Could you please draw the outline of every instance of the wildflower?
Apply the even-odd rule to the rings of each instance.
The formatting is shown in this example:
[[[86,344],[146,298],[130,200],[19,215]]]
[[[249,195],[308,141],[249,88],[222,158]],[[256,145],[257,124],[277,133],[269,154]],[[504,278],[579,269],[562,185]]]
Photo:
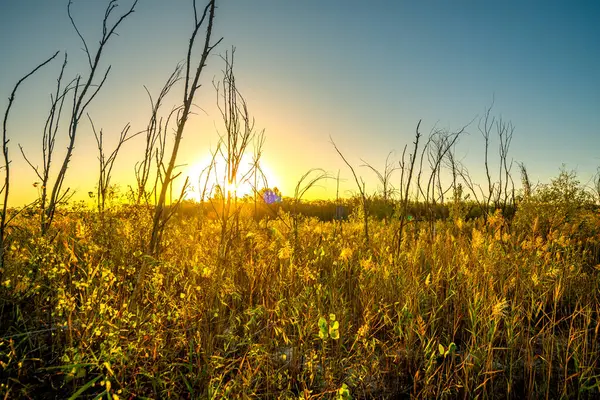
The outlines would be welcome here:
[[[539,216],[536,216],[532,229],[532,233],[535,235],[538,232],[539,228]]]
[[[313,283],[316,279],[316,276],[309,266],[304,266],[302,269],[302,278],[305,284],[309,284]]]
[[[493,306],[492,313],[492,317],[494,318],[505,317],[507,312],[508,307],[508,303],[506,299],[503,298],[497,303]]]
[[[282,260],[289,259],[291,256],[291,249],[288,242],[279,250],[278,254],[278,258]]]
[[[473,228],[472,235],[472,244],[473,248],[477,248],[481,246],[483,244],[484,240],[483,236],[481,232],[475,228]]]
[[[367,259],[362,259],[360,262],[361,267],[365,270],[368,271],[372,270],[374,267],[371,256]]]
[[[362,338],[368,337],[367,336],[368,334],[370,329],[367,323],[364,323],[358,330],[357,335]]]
[[[85,238],[86,236],[86,228],[84,224],[80,221],[77,221],[76,228],[76,237],[79,239]]]
[[[345,261],[346,261],[352,257],[353,252],[351,248],[347,247],[345,247],[341,252],[339,258],[340,260]]]
[[[488,225],[494,229],[499,228],[504,224],[504,219],[502,215],[502,211],[498,208],[493,215],[489,216],[488,221]]]

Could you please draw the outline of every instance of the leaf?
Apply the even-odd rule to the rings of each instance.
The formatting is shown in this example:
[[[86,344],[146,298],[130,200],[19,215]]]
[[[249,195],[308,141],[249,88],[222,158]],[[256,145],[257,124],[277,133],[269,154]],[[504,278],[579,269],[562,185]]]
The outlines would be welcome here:
[[[340,336],[339,333],[339,322],[337,321],[333,321],[329,326],[329,334],[332,339],[337,340],[338,340]]]
[[[97,377],[88,382],[77,390],[70,398],[69,396],[69,400],[73,400],[79,398],[81,394],[94,385],[96,381],[103,377],[101,376],[97,376]]]
[[[452,355],[455,353],[456,349],[457,348],[455,343],[453,341],[449,346],[444,354],[444,357],[447,357],[448,355]]]
[[[320,317],[318,322],[319,330],[319,337],[322,339],[326,339],[328,335],[328,325],[326,319],[322,317]]]
[[[80,379],[86,377],[87,373],[86,369],[84,368],[77,368],[76,371],[75,378]]]
[[[114,376],[115,375],[113,370],[112,370],[109,362],[104,362],[103,365],[107,370],[110,374],[110,375]]]
[[[319,328],[322,330],[327,330],[328,323],[327,322],[324,317],[320,317],[318,323]]]
[[[329,313],[329,318],[331,321],[335,321],[336,319],[336,315],[332,313],[330,315]]]
[[[438,348],[439,354],[443,356],[445,353],[445,349],[443,345],[442,344],[438,344]]]
[[[345,400],[348,399],[352,399],[352,397],[350,391],[348,387],[344,382],[341,387],[342,388],[339,388],[336,394],[336,399],[341,399]]]
[[[334,340],[338,340],[340,338],[339,331],[340,330],[335,329],[330,331],[330,337]]]

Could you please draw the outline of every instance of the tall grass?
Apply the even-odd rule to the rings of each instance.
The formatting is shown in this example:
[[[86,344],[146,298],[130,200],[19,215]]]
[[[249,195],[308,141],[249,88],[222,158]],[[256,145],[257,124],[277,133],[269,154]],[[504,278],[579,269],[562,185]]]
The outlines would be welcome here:
[[[269,222],[240,218],[240,239],[234,242],[227,260],[218,255],[219,222],[195,215],[179,216],[166,228],[163,254],[159,260],[141,253],[151,227],[151,216],[145,209],[126,206],[106,211],[102,220],[96,212],[79,209],[57,215],[52,235],[41,235],[35,216],[17,216],[0,289],[0,345],[1,397],[9,398],[101,397],[106,398],[380,398],[590,398],[600,395],[599,338],[599,274],[590,250],[597,245],[600,217],[590,211],[584,233],[574,221],[542,234],[531,215],[532,224],[511,225],[498,213],[484,221],[440,220],[435,223],[435,235],[429,235],[427,222],[408,223],[400,251],[396,252],[398,222],[369,221],[372,230],[368,248],[362,239],[362,220],[345,221],[341,230],[333,223],[305,217],[298,226],[297,247],[289,213]],[[145,265],[150,272],[138,297],[132,298],[138,269]]]

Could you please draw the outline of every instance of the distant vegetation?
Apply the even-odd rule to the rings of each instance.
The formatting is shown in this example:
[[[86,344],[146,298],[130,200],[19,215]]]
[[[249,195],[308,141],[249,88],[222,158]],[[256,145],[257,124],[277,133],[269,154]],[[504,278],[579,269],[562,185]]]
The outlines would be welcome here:
[[[51,235],[41,235],[37,215],[15,217],[2,276],[0,360],[4,378],[2,392],[9,397],[46,398],[100,395],[113,398],[302,397],[374,398],[403,396],[426,397],[550,397],[598,396],[600,217],[592,202],[579,202],[585,191],[570,192],[576,182],[558,179],[521,202],[513,218],[505,219],[500,211],[468,221],[458,216],[435,220],[433,235],[427,222],[414,219],[406,225],[402,245],[397,249],[398,219],[370,217],[371,241],[365,245],[360,207],[351,208],[347,219],[331,220],[334,203],[305,204],[299,217],[286,210],[285,200],[272,214],[240,216],[236,229],[228,233],[228,253],[223,255],[221,219],[201,213],[198,204],[183,205],[168,225],[159,259],[142,252],[153,223],[148,209],[127,205],[111,207],[102,213],[77,207],[60,209]],[[146,267],[147,275],[138,283],[139,271]],[[294,235],[294,218],[301,220]]]
[[[80,120],[106,78],[96,77],[97,61],[115,29],[135,11],[136,3],[111,26],[107,22],[116,2],[110,0],[97,54],[84,43],[90,69],[86,79],[78,76],[65,85],[61,71],[43,137],[41,168],[20,150],[40,179],[40,199],[20,209],[8,205],[11,180],[7,122],[19,84],[56,57],[57,53],[16,83],[3,123],[3,206],[0,216],[0,392],[1,398],[193,398],[595,398],[600,396],[600,173],[591,187],[581,185],[575,174],[563,168],[549,184],[531,184],[525,165],[520,164],[521,189],[515,188],[509,149],[514,127],[486,110],[476,125],[483,138],[485,184],[478,186],[455,154],[455,145],[470,124],[455,131],[435,130],[424,138],[417,123],[413,145],[405,147],[397,164],[387,156],[383,172],[366,163],[353,167],[332,139],[332,146],[356,182],[356,196],[325,201],[305,201],[305,193],[326,180],[339,182],[339,177],[318,169],[307,171],[288,198],[269,186],[260,166],[265,133],[257,130],[233,78],[233,51],[225,53],[223,79],[215,84],[225,132],[200,180],[200,202],[184,200],[189,181],[180,193],[173,192],[173,182],[179,175],[176,156],[205,61],[219,41],[211,39],[215,0],[200,9],[194,4],[195,23],[191,38],[204,31],[204,41],[190,40],[187,60],[177,66],[160,93],[152,97],[148,126],[133,136],[125,126],[112,153],[104,149],[103,134],[86,114],[97,140],[99,159],[95,209],[69,200],[71,192],[63,187]],[[122,194],[128,201],[119,201],[110,173],[122,146],[137,135],[145,140],[145,154],[134,168],[137,186]],[[55,177],[51,173],[53,148],[62,113],[69,113],[65,132],[70,141],[69,151]],[[185,87],[181,105],[163,117],[160,110],[166,94],[177,84]],[[368,192],[360,171],[376,174],[380,186],[375,193]],[[235,189],[241,182],[253,184],[254,194],[238,199]],[[488,159],[492,138],[498,142],[499,163]],[[251,171],[241,173],[241,159],[252,155]],[[220,176],[220,186],[208,187],[209,176]],[[202,47],[197,62],[193,64],[194,45]],[[216,171],[218,158],[225,160],[225,171]]]

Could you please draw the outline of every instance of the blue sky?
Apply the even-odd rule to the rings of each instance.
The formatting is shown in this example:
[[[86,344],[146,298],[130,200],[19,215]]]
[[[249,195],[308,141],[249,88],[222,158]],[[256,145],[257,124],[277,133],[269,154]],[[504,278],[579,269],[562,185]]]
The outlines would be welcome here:
[[[215,23],[216,34],[225,38],[215,53],[222,53],[236,45],[236,78],[259,128],[266,129],[265,161],[284,194],[291,194],[298,178],[309,168],[320,167],[346,178],[342,188],[352,190],[351,176],[329,143],[330,135],[353,164],[361,165],[361,158],[381,168],[388,151],[400,153],[405,144],[412,142],[416,123],[422,118],[422,133],[426,135],[434,125],[456,130],[481,114],[495,99],[493,114],[513,122],[515,129],[510,158],[526,163],[532,178],[543,182],[556,175],[562,163],[577,171],[585,183],[600,164],[600,50],[600,2],[380,1],[329,0],[325,1],[227,0],[219,3]],[[177,62],[183,59],[192,22],[191,0],[140,0],[137,9],[107,46],[103,66],[113,65],[108,82],[90,111],[97,126],[103,127],[107,135],[116,135],[128,121],[134,132],[144,128],[150,110],[143,85],[156,94]],[[0,108],[4,111],[11,88],[22,75],[57,50],[68,51],[70,76],[86,70],[80,42],[67,20],[66,0],[0,0]],[[15,143],[21,143],[33,159],[39,156],[41,129],[60,63],[56,61],[28,82],[19,93],[9,127],[15,178],[15,203],[35,196],[34,177],[21,158]],[[203,109],[191,122],[180,158],[192,174],[214,148],[220,123],[211,81],[223,67],[219,57],[211,57],[196,103]],[[68,184],[83,193],[93,190],[96,152],[92,132],[86,124],[81,128]],[[96,45],[106,1],[74,0],[73,13],[89,43]],[[457,152],[476,179],[483,183],[483,142],[475,122],[458,144]],[[125,186],[133,180],[133,167],[142,146],[142,140],[128,143],[116,167],[115,178]],[[335,196],[334,184],[313,192],[315,197]],[[375,178],[367,169],[358,169],[375,191]],[[132,3],[119,1],[121,11]],[[491,152],[494,160],[497,143],[492,143]]]

